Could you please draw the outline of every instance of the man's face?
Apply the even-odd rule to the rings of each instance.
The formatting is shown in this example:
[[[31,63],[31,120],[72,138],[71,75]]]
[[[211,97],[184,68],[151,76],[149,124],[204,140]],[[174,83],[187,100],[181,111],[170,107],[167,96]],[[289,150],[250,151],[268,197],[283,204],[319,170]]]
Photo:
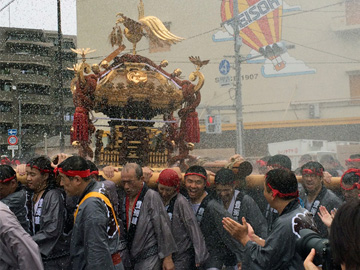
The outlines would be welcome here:
[[[360,162],[357,162],[353,161],[351,162],[346,162],[347,169],[352,169],[352,168],[356,169],[360,169]]]
[[[80,195],[79,193],[78,195],[78,190],[76,185],[75,184],[74,179],[70,179],[69,177],[62,173],[59,173],[58,179],[59,177],[60,179],[60,185],[63,186],[64,190],[65,191],[67,195],[72,196]]]
[[[160,184],[158,184],[158,191],[160,195],[162,198],[163,202],[168,202],[171,198],[177,191],[176,192],[176,187],[172,186],[174,187],[167,186]]]
[[[205,190],[205,186],[206,184],[204,178],[201,177],[197,175],[190,175],[185,177],[185,186],[187,190],[189,196],[191,200],[196,200],[200,198],[203,194]]]
[[[314,174],[304,174],[302,177],[304,187],[308,193],[313,194],[319,192],[321,188],[322,184],[322,177],[318,175]]]
[[[15,179],[12,180],[6,183],[0,183],[0,200],[6,198],[6,197],[16,191],[17,183]]]
[[[264,182],[264,189],[263,193],[265,198],[271,207],[273,205],[271,204],[273,200],[272,199],[272,194],[271,190],[270,193],[267,189],[266,182]]]
[[[135,169],[131,169],[133,168],[127,170],[123,170],[121,173],[121,181],[123,185],[126,195],[130,197],[131,198],[135,197],[140,191],[143,185],[143,180],[141,177],[139,180],[136,176],[136,174]]]
[[[27,175],[26,180],[28,188],[36,192],[39,191],[40,191],[46,188],[48,175],[47,173],[43,174],[41,174],[41,173],[38,169],[29,167],[27,165],[26,170]]]
[[[348,202],[355,199],[360,199],[359,194],[360,194],[360,190],[356,188],[355,188],[351,190],[346,190],[342,189],[342,193],[344,197],[346,202]],[[343,183],[343,184],[345,187],[346,188],[352,188],[352,185],[348,185]]]
[[[235,191],[233,186],[231,185],[216,184],[215,188],[216,188],[217,195],[220,197],[224,204],[225,204],[229,203],[232,199],[234,195],[234,191]]]

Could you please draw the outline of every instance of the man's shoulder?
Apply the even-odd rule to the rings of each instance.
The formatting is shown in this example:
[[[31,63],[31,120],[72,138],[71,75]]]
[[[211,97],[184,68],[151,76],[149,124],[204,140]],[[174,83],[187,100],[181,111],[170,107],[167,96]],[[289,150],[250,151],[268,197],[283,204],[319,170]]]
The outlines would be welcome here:
[[[156,192],[156,191],[149,188],[146,192],[145,197],[144,195],[144,199],[160,199],[161,201],[161,198],[158,192]]]
[[[231,217],[230,213],[225,209],[223,205],[214,198],[212,197],[210,197],[206,207],[205,210],[207,213],[211,213],[226,217]]]
[[[296,216],[298,215],[310,213],[307,209],[304,208],[299,205],[290,211],[284,214],[279,216],[278,220],[291,219]]]
[[[6,228],[10,227],[10,224],[9,224],[13,219],[14,214],[12,212],[6,204],[0,201],[0,231],[1,233],[6,230]]]
[[[116,189],[116,184],[112,181],[108,180],[104,180],[103,182],[105,186],[109,188],[113,188]]]
[[[8,196],[1,200],[4,203],[8,205],[9,204],[13,204],[24,203],[26,199],[26,193],[24,189],[19,189],[21,190],[16,191],[13,193],[8,195]]]
[[[58,188],[52,188],[47,191],[44,197],[44,201],[49,201],[54,202],[56,200],[64,200],[63,191]]]
[[[185,204],[185,202],[189,204],[189,200],[183,195],[179,193],[177,195],[177,199],[176,200],[180,202],[184,202]]]
[[[287,227],[288,228],[292,228],[293,231],[294,224],[295,225],[299,223],[302,226],[311,226],[313,223],[313,217],[311,213],[307,210],[299,206],[287,213],[278,217],[274,223],[273,230],[276,228],[279,229],[279,228],[282,230]]]
[[[326,201],[337,204],[342,204],[342,200],[332,191],[329,189],[327,189],[324,197],[323,198],[324,201]]]
[[[181,194],[179,193],[178,193],[176,198],[175,205],[183,206],[185,205],[191,207],[191,205],[187,198]]]
[[[1,201],[0,202],[0,211],[4,213],[11,213],[10,209],[9,208],[6,204]]]
[[[79,211],[79,214],[82,213],[81,215],[88,216],[90,216],[94,218],[98,218],[100,216],[96,215],[93,215],[93,213],[97,212],[106,213],[106,203],[100,198],[95,196],[91,196],[85,199],[78,207]]]
[[[250,204],[255,203],[254,199],[252,198],[253,197],[243,192],[240,192],[238,196],[241,196],[242,197],[242,201],[245,203],[249,203]],[[241,194],[243,195],[240,195]]]

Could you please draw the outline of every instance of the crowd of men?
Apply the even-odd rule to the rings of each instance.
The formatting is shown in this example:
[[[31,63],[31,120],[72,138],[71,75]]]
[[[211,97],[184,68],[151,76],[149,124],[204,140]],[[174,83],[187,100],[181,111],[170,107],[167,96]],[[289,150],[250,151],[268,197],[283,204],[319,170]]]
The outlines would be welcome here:
[[[249,189],[238,183],[245,179],[238,179],[231,168],[223,168],[216,172],[214,185],[210,188],[209,173],[204,167],[196,165],[189,167],[183,175],[177,168],[166,168],[159,174],[156,190],[151,189],[147,184],[151,176],[149,170],[135,163],[128,163],[121,169],[121,184],[117,187],[114,182],[103,179],[94,163],[77,156],[65,158],[61,155],[56,166],[45,156],[34,157],[24,165],[16,165],[19,173],[26,171],[26,182],[23,186],[17,179],[17,172],[9,165],[0,165],[0,269],[49,269],[72,270],[93,269],[142,270],[205,269],[210,270],[233,269],[304,269],[304,260],[295,248],[302,229],[310,229],[327,239],[340,212],[334,213],[344,202],[360,201],[360,155],[352,155],[347,162],[348,168],[341,177],[342,194],[336,194],[324,186],[324,179],[327,174],[323,165],[316,161],[306,160],[297,171],[302,177],[300,184],[291,169],[291,161],[286,155],[269,156],[266,161],[259,162],[259,171],[265,174],[264,184],[257,188]],[[105,167],[104,174],[111,177],[117,168]],[[349,259],[360,265],[359,252]],[[312,264],[313,251],[307,260],[308,266]],[[345,263],[341,257],[336,263]],[[350,248],[358,250],[360,244]]]

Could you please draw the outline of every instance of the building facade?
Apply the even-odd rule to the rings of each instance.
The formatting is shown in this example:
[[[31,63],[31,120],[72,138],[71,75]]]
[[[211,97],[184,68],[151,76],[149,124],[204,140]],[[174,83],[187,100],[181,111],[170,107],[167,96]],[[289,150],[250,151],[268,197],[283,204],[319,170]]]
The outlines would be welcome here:
[[[0,148],[0,153],[10,155],[8,148],[8,129],[18,129],[18,134],[20,151],[17,155],[30,151],[32,146],[44,140],[44,136],[50,137],[59,134],[61,129],[60,122],[60,101],[58,69],[58,58],[57,47],[58,41],[57,32],[52,32],[34,29],[25,29],[0,27],[0,34]],[[63,36],[62,47],[62,84],[64,111],[65,133],[70,134],[71,120],[74,110],[70,88],[70,82],[73,77],[73,71],[67,70],[67,67],[72,67],[77,60],[76,55],[69,50],[76,47],[76,36]]]
[[[207,115],[221,115],[222,123],[222,134],[207,134],[202,127],[201,142],[196,148],[235,148],[236,143],[235,128],[236,121],[235,112],[239,107],[235,100],[234,37],[234,25],[239,29],[242,42],[237,44],[240,48],[241,62],[241,84],[245,155],[256,157],[266,155],[268,143],[300,139],[312,139],[334,141],[360,141],[359,129],[360,125],[360,4],[355,0],[340,1],[330,0],[309,1],[301,0],[199,0],[167,1],[145,0],[145,16],[152,15],[167,23],[172,33],[186,39],[180,43],[155,53],[149,41],[144,38],[138,43],[137,52],[157,62],[166,59],[170,62],[167,70],[171,71],[179,67],[186,77],[194,67],[187,59],[192,55],[200,56],[202,60],[210,59],[210,63],[201,70],[207,79],[202,90],[202,100],[198,112],[202,124]],[[115,24],[117,11],[133,19],[138,20],[137,5],[140,1],[109,0],[104,4],[94,0],[87,1],[77,1],[78,37],[78,45],[82,48],[90,48],[98,50],[91,56],[94,63],[99,62],[113,51],[108,41],[108,35]],[[126,52],[130,52],[133,46],[125,41]]]

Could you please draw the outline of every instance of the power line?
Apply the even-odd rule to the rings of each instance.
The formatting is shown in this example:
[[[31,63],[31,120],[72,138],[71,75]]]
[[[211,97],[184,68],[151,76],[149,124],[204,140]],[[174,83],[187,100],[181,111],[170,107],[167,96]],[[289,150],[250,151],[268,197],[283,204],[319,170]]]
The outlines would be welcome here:
[[[349,60],[354,61],[358,63],[360,63],[360,60],[352,58],[351,58],[334,53],[328,52],[318,49],[314,48],[291,41],[284,39],[283,40],[299,46],[309,49],[326,54],[338,57]]]
[[[5,6],[0,9],[0,13],[1,12],[6,8],[12,3],[16,0],[11,0],[10,2],[5,5]]]
[[[337,63],[341,64],[346,63],[359,63],[360,61],[360,60],[348,57],[318,49],[305,45],[284,39],[281,40],[283,40],[296,45],[312,50],[326,54],[342,58],[353,61],[355,62],[315,62],[313,63],[320,64],[328,64],[332,63],[336,64]],[[286,17],[303,14],[306,13],[318,11],[322,9],[327,8],[338,5],[344,3],[344,1],[342,1],[334,4],[332,4],[316,8],[310,10],[306,10],[301,12],[291,14],[283,15],[282,16],[282,17]],[[189,37],[182,42],[186,42],[186,41],[212,32],[214,31],[223,29],[222,27],[218,27]],[[267,35],[268,36],[275,37],[271,34],[267,34],[252,28],[249,26],[247,27],[254,32],[258,32],[266,36]],[[172,63],[185,63],[190,64],[190,62],[186,61],[172,61]],[[102,59],[107,56],[99,56],[97,57],[93,57],[87,59]],[[138,52],[148,51],[150,47],[138,50]],[[211,62],[208,64],[216,64],[218,63]],[[213,60],[214,62],[214,59],[210,59],[210,61]],[[290,28],[292,27],[285,26],[286,27]],[[243,63],[246,64],[248,63]]]
[[[330,7],[339,5],[345,3],[345,1],[342,1],[332,4],[316,8],[308,10],[306,10],[295,13],[282,15],[282,17],[287,17],[299,15],[311,12],[318,11],[318,10]]]

